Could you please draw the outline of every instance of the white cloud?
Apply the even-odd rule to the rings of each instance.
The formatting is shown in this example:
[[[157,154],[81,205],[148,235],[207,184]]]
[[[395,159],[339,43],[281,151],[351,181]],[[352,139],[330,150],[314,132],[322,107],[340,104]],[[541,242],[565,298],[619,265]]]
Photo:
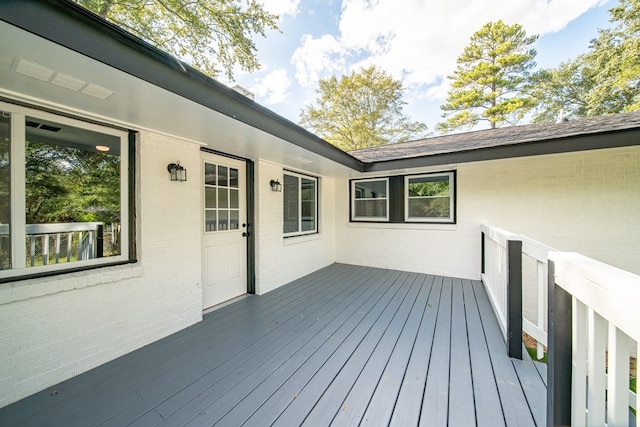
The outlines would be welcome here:
[[[508,24],[520,23],[529,35],[542,35],[562,30],[567,24],[595,6],[603,4],[608,0],[486,0],[480,1],[458,0],[402,0],[343,0],[339,37],[327,35],[317,38],[303,36],[301,45],[293,56],[292,61],[296,66],[296,79],[303,85],[315,85],[319,77],[375,63],[409,86],[433,85],[427,96],[432,99],[442,95],[446,77],[454,70],[457,58],[468,43],[471,36],[486,23],[501,19]]]
[[[276,14],[282,17],[282,16],[287,14],[295,17],[299,11],[298,7],[299,7],[300,0],[262,0],[265,10],[271,13]]]
[[[256,94],[256,98],[262,98],[256,100],[261,103],[263,98],[267,104],[276,104],[281,103],[286,100],[289,94],[288,91],[291,85],[291,81],[286,70],[283,68],[279,68],[269,72],[265,77],[257,78],[255,83],[250,87],[250,91]]]
[[[346,64],[346,51],[337,39],[331,35],[324,35],[319,38],[314,38],[309,35],[304,35],[301,39],[301,46],[296,49],[291,59],[291,63],[295,66],[296,72],[295,77],[297,81],[301,86],[306,87],[315,86],[319,79],[335,72],[344,72]]]

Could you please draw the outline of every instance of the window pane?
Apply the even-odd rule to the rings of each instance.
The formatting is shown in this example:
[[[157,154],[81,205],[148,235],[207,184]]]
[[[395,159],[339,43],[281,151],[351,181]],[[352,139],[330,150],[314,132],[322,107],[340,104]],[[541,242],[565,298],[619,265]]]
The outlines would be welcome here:
[[[33,266],[120,255],[120,199],[120,137],[30,117],[26,117],[25,178],[27,266]]]
[[[231,230],[235,230],[239,229],[239,211],[237,210],[232,210],[229,212],[230,216],[230,228]]]
[[[386,181],[383,180],[379,181],[373,181],[359,182],[355,183],[355,195],[354,195],[356,199],[367,198],[386,198]]]
[[[299,231],[298,226],[299,222],[298,220],[299,206],[298,193],[299,195],[298,181],[299,181],[297,177],[288,175],[284,175],[283,195],[284,201],[284,233],[287,233]]]
[[[10,225],[10,117],[9,113],[0,112],[0,270],[11,269],[11,248]]]
[[[226,188],[218,188],[218,199],[219,207],[222,208],[227,208],[228,206],[228,194],[229,190]]]
[[[228,211],[224,210],[220,211],[218,211],[218,230],[227,230],[229,229],[228,224]]]
[[[239,186],[238,171],[238,169],[233,168],[229,168],[229,186],[234,188],[238,188]]]
[[[311,231],[316,229],[316,223],[315,219],[316,213],[315,203],[316,197],[316,185],[315,181],[303,178],[301,180],[301,192],[302,196],[301,209],[301,231]]]
[[[208,185],[216,185],[217,174],[216,173],[216,165],[208,163],[205,163],[205,184]]]
[[[355,217],[385,218],[386,218],[387,214],[387,200],[355,200]]]
[[[208,210],[206,211],[205,212],[205,231],[209,232],[212,231],[216,231],[217,217],[217,212],[214,210]]]
[[[218,171],[218,185],[222,187],[227,187],[228,185],[228,168],[223,166],[219,166]]]
[[[422,177],[409,179],[409,197],[420,196],[449,196],[449,176],[436,176],[434,177]]]
[[[232,208],[237,209],[239,206],[239,191],[237,190],[231,189],[229,195],[230,196],[229,201],[229,207]]]
[[[205,208],[216,208],[216,201],[217,189],[214,187],[206,187],[205,190]]]
[[[450,197],[436,197],[434,198],[423,198],[409,199],[409,217],[416,218],[450,218]]]

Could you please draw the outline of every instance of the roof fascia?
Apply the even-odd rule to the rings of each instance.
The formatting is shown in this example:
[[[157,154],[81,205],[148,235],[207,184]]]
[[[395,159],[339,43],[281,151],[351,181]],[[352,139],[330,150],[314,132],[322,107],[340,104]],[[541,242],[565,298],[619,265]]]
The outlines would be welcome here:
[[[565,153],[634,146],[640,145],[640,129],[625,129],[627,130],[612,131],[593,134],[551,139],[542,141],[500,146],[450,153],[425,156],[403,159],[373,162],[364,164],[364,172],[379,172],[400,169],[404,169],[434,166],[512,158]]]
[[[66,0],[5,0],[0,2],[0,19],[8,23],[164,89],[260,130],[357,171],[363,171],[363,163],[308,131],[191,67],[81,7]]]

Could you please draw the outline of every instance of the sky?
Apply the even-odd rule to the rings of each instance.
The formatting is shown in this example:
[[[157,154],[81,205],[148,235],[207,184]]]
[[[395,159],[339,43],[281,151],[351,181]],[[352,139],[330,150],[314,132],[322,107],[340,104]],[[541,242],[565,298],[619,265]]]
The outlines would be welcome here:
[[[520,23],[528,35],[540,35],[534,47],[537,51],[536,62],[539,68],[551,68],[588,50],[589,42],[597,36],[597,29],[610,27],[608,10],[617,5],[617,0],[261,0],[266,10],[279,15],[279,31],[268,31],[265,38],[255,37],[258,58],[262,66],[261,71],[250,73],[235,71],[235,82],[222,81],[229,85],[239,84],[253,92],[257,102],[297,124],[301,109],[314,102],[319,80],[334,75],[341,76],[371,65],[376,65],[404,84],[404,111],[412,120],[424,122],[432,132],[436,123],[442,121],[440,105],[444,104],[449,84],[447,77],[456,68],[456,61],[473,34],[486,23],[501,19],[508,24]]]

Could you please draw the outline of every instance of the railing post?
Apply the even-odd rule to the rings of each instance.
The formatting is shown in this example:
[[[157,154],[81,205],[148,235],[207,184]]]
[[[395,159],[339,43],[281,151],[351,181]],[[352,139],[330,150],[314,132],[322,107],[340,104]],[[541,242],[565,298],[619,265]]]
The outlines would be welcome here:
[[[96,258],[102,258],[103,256],[103,239],[104,241],[103,232],[103,224],[98,224],[96,230],[96,248],[95,255],[96,253]]]
[[[481,231],[481,274],[485,274],[485,233]]]
[[[553,261],[549,259],[548,266],[548,356],[547,379],[547,427],[564,426],[571,426],[572,384],[572,296],[555,283],[555,266]]]
[[[507,240],[507,306],[507,341],[508,355],[513,358],[522,359],[522,241],[514,240]]]

